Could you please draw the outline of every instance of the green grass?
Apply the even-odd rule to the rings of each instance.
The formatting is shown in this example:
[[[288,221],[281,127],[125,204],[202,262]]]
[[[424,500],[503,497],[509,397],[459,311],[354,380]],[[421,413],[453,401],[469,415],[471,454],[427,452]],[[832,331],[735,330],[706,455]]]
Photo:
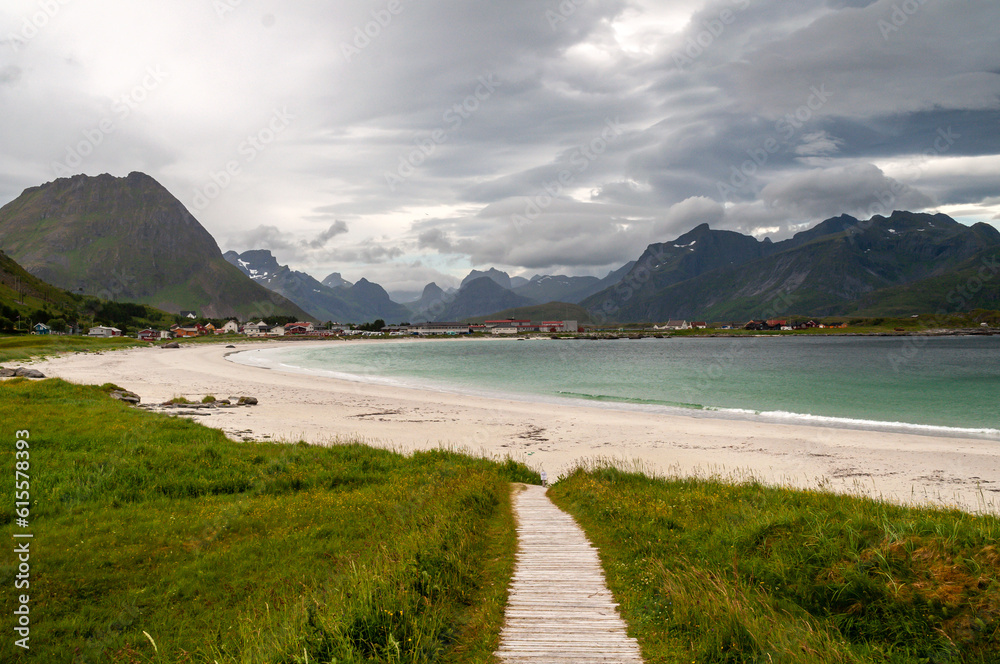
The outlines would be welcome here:
[[[549,493],[557,504],[575,516],[601,553],[609,584],[633,635],[638,638],[647,662],[747,663],[804,662],[811,664],[859,662],[926,663],[996,663],[1000,659],[1000,520],[991,516],[975,516],[961,512],[900,507],[864,498],[701,479],[658,479],[606,467],[578,469],[556,483]]]
[[[105,351],[147,345],[146,343],[133,338],[94,338],[85,336],[41,335],[0,336],[0,363],[11,363],[63,353],[84,351],[93,352]]]
[[[31,652],[20,659],[41,662],[413,662],[488,662],[497,643],[515,544],[509,481],[538,482],[537,474],[511,461],[500,463],[444,451],[419,452],[410,457],[353,443],[329,447],[231,442],[220,432],[183,419],[139,411],[107,397],[104,389],[51,380],[36,382],[16,379],[0,383],[0,422],[4,422],[1,456],[8,470],[14,465],[14,430],[30,430],[31,515]],[[2,659],[11,658],[16,559],[9,552],[0,557],[4,633],[9,634]],[[5,491],[0,536],[11,543],[13,524],[13,491]]]

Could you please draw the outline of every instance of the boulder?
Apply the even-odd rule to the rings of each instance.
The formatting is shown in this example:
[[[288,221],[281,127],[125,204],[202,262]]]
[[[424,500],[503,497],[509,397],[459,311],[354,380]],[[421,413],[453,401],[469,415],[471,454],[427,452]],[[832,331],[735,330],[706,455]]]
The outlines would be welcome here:
[[[257,398],[248,396],[240,396],[237,401],[237,405],[258,405],[258,402]]]
[[[224,348],[230,349],[234,349],[237,347],[234,345],[230,345],[232,344],[228,345]]]
[[[140,396],[131,391],[121,390],[115,390],[110,393],[111,398],[123,401],[132,405],[138,405],[141,401]]]
[[[177,342],[171,342],[161,346],[161,348],[170,348],[175,349],[180,347],[179,343]]]
[[[38,370],[21,367],[16,369],[14,375],[20,377],[34,378],[38,379],[45,378],[45,375]]]
[[[0,377],[14,377],[17,369],[12,368],[8,368],[0,367]]]

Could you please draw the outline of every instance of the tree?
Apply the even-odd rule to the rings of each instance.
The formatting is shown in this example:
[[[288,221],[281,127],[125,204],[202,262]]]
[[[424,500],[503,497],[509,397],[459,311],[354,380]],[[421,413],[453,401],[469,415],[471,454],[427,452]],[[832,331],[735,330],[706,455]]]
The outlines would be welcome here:
[[[65,332],[67,328],[67,321],[63,318],[51,318],[48,323],[49,327],[54,331],[59,332]]]

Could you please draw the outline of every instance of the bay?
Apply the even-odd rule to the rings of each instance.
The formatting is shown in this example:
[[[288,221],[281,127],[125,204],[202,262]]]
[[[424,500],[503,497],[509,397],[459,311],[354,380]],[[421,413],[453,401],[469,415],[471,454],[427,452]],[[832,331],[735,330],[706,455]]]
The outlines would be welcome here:
[[[239,353],[231,357],[234,361],[310,374],[409,387],[534,400],[582,402],[607,407],[678,412],[691,415],[908,431],[941,435],[968,435],[1000,439],[1000,336],[908,337],[787,336],[715,338],[690,337],[632,340],[477,339],[454,338],[416,342],[339,342],[321,346],[270,348]]]

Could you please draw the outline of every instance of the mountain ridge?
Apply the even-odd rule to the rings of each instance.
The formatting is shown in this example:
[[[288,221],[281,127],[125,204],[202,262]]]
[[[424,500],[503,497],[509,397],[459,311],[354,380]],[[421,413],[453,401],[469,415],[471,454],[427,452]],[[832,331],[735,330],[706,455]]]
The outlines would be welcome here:
[[[305,312],[286,299],[250,281],[225,261],[213,237],[174,196],[149,175],[133,171],[127,177],[76,175],[26,189],[17,199],[0,208],[0,247],[30,273],[48,283],[68,291],[149,304],[171,313],[192,310],[209,317],[287,315],[300,316]]]

